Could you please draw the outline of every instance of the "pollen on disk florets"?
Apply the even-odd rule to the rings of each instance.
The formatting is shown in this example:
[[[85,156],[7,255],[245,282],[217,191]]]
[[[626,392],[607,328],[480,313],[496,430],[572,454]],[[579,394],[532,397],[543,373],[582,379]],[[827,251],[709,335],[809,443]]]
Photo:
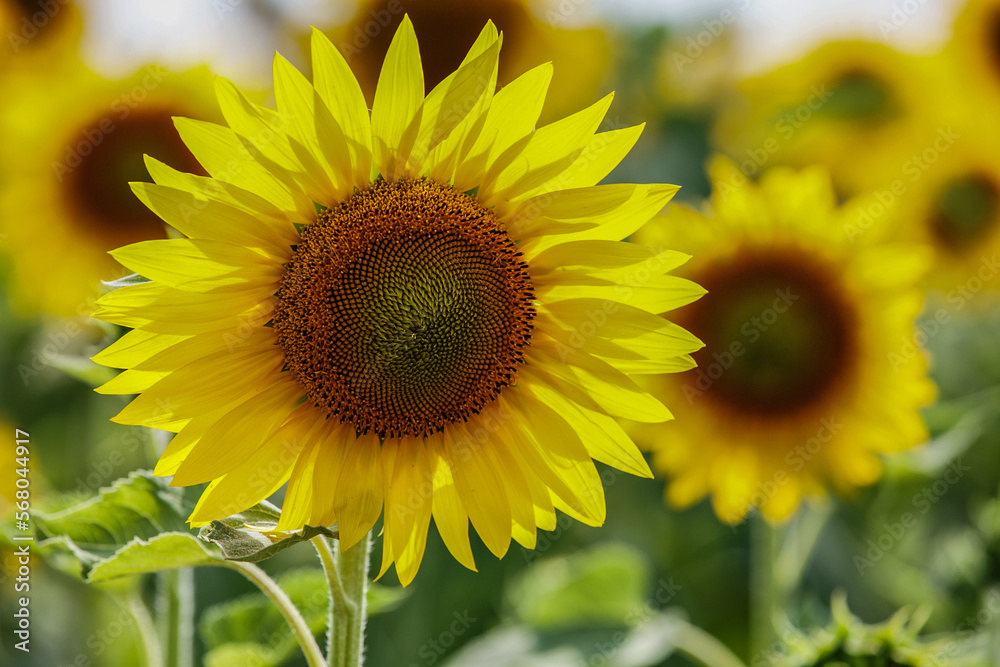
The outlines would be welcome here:
[[[517,247],[493,212],[468,195],[427,179],[390,182],[379,180],[336,207],[325,210],[305,231],[282,277],[273,324],[289,370],[295,374],[317,406],[353,424],[359,433],[372,431],[383,437],[421,436],[442,430],[449,423],[466,420],[493,400],[505,386],[513,384],[532,330],[534,316],[532,283]]]

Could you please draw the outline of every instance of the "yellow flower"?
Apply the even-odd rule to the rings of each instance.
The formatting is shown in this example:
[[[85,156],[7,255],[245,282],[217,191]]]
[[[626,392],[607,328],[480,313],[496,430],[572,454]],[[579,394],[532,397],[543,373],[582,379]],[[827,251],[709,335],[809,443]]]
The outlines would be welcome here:
[[[81,17],[77,4],[71,0],[0,0],[0,37],[2,44],[0,51],[0,66],[5,66],[11,61],[40,57],[45,58],[56,51],[68,54],[77,48],[81,31]]]
[[[1000,142],[997,133],[989,126],[949,125],[928,129],[922,134],[914,137],[914,146],[926,146],[925,150],[913,150],[894,180],[878,190],[882,200],[898,199],[900,223],[896,234],[901,238],[923,243],[935,248],[935,261],[927,283],[949,292],[957,290],[964,300],[984,287],[991,287],[1000,269],[997,258],[1000,247]],[[873,203],[870,209],[858,221],[864,225],[872,214],[880,212],[879,203]]]
[[[132,197],[126,181],[149,179],[141,157],[143,151],[196,170],[197,163],[176,136],[171,117],[180,114],[212,119],[218,115],[216,103],[201,92],[210,79],[206,70],[175,74],[156,66],[145,67],[125,80],[109,81],[92,72],[73,55],[21,62],[0,76],[0,138],[0,233],[7,234],[0,247],[13,261],[14,304],[21,311],[45,310],[61,315],[88,315],[99,292],[100,280],[112,278],[120,268],[106,252],[125,243],[166,236],[163,223]]]
[[[533,548],[537,528],[554,529],[556,508],[592,526],[605,521],[603,490],[592,458],[638,475],[651,475],[642,457],[613,416],[659,423],[671,417],[664,405],[636,385],[629,375],[689,369],[696,339],[657,315],[697,298],[704,291],[689,281],[662,274],[687,259],[679,253],[617,242],[646,222],[677,190],[669,185],[595,185],[631,150],[642,126],[596,133],[612,96],[553,124],[534,130],[552,71],[548,64],[533,68],[495,94],[500,35],[489,22],[459,68],[425,96],[420,57],[412,24],[405,18],[389,47],[371,110],[345,60],[321,32],[313,31],[313,84],[279,56],[273,62],[277,110],[258,107],[227,81],[218,82],[219,102],[229,127],[180,119],[177,130],[212,178],[192,176],[148,160],[156,185],[136,184],[138,197],[189,238],[139,243],[114,252],[117,260],[154,282],[119,288],[102,297],[97,317],[135,329],[94,359],[126,370],[100,391],[140,395],[114,420],[177,431],[154,471],[181,486],[210,482],[190,520],[199,525],[243,510],[288,483],[279,531],[337,522],[343,550],[359,542],[383,512],[383,573],[394,561],[401,582],[409,584],[418,569],[432,516],[447,547],[461,563],[473,569],[469,521],[492,552],[502,557],[512,539]]]
[[[695,355],[699,370],[680,377],[653,378],[654,395],[685,410],[675,423],[653,427],[637,425],[636,440],[654,450],[654,467],[670,475],[667,500],[684,507],[709,494],[720,519],[736,524],[755,506],[770,520],[782,520],[795,510],[801,497],[831,488],[844,491],[876,481],[882,468],[877,454],[907,449],[925,440],[925,429],[917,409],[933,398],[924,360],[914,343],[913,322],[921,306],[921,294],[913,288],[929,260],[922,248],[879,243],[885,224],[875,225],[851,240],[844,231],[854,220],[854,204],[837,209],[828,176],[820,168],[797,173],[782,167],[766,173],[759,186],[746,182],[736,164],[718,159],[711,167],[714,195],[706,216],[676,205],[635,236],[643,244],[667,243],[695,256],[682,274],[704,286],[709,294],[677,316],[677,322],[705,341],[706,347]]]
[[[956,22],[953,37],[948,46],[949,55],[954,58],[954,76],[961,84],[960,92],[967,100],[969,93],[982,96],[988,107],[982,117],[989,124],[995,122],[996,109],[1000,102],[1000,0],[968,0]]]
[[[753,177],[776,164],[804,168],[818,163],[829,169],[839,195],[852,195],[865,192],[882,183],[885,169],[897,168],[912,145],[913,128],[927,125],[928,109],[936,104],[927,100],[927,90],[940,90],[937,84],[946,79],[939,71],[944,67],[936,58],[905,55],[884,44],[855,41],[828,43],[799,60],[739,83],[740,96],[724,110],[715,129],[716,141],[740,164],[746,175]]]
[[[364,93],[370,99],[375,90],[380,66],[405,10],[414,24],[421,46],[425,83],[432,88],[455,69],[487,20],[492,20],[505,35],[505,59],[500,65],[498,80],[502,86],[540,61],[551,61],[558,75],[551,81],[549,101],[540,117],[544,123],[576,111],[599,93],[611,62],[612,55],[606,32],[595,26],[581,25],[575,12],[584,10],[579,2],[561,7],[554,4],[540,17],[535,16],[526,0],[361,0],[353,17],[347,24],[330,32],[335,43],[356,72]]]

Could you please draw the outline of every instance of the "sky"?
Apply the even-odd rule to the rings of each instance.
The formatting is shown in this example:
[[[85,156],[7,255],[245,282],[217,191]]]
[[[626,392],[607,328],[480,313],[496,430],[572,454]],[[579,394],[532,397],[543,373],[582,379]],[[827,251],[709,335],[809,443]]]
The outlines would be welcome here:
[[[833,37],[858,36],[887,41],[904,50],[927,50],[943,42],[958,0],[530,0],[543,19],[549,11],[561,12],[575,22],[600,21],[650,24],[653,20],[679,23],[700,31],[720,18],[734,17],[740,25],[738,45],[746,70],[761,69],[803,54],[813,43]],[[95,19],[83,45],[86,55],[102,71],[112,76],[126,74],[135,64],[122,54],[181,68],[207,60],[223,75],[245,81],[269,71],[273,50],[289,51],[292,45],[276,42],[249,10],[250,4],[282,8],[286,20],[297,24],[332,23],[352,12],[353,0],[125,0],[82,0],[90,9]]]

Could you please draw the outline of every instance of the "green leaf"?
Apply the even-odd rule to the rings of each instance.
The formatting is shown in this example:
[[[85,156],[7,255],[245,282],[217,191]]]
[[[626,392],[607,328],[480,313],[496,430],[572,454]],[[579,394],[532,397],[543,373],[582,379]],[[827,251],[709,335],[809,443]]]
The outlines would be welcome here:
[[[280,517],[280,510],[266,501],[263,502],[238,514],[216,521],[201,529],[199,536],[203,539],[218,545],[226,559],[247,562],[258,562],[270,558],[289,547],[317,536],[338,537],[337,533],[325,527],[306,526],[302,531],[274,533]]]
[[[98,496],[74,504],[55,512],[37,511],[33,517],[39,540],[39,550],[44,555],[57,551],[70,553],[82,566],[82,576],[87,577],[95,564],[111,556],[135,540],[149,540],[164,533],[177,532],[193,537],[184,520],[190,511],[181,490],[169,487],[164,480],[152,477],[148,471],[136,471],[100,491]]]
[[[529,625],[538,628],[626,625],[637,609],[643,608],[650,580],[650,567],[643,553],[628,545],[619,543],[606,543],[567,557],[550,559],[538,563],[524,574],[509,590],[508,601],[517,618]]]
[[[210,651],[204,656],[204,663],[206,667],[271,667],[280,664],[271,649],[256,643],[247,643],[243,644],[226,644]]]
[[[190,533],[176,533],[172,532],[159,535],[147,541],[137,538],[119,550],[113,555],[94,564],[85,580],[92,583],[104,581],[124,576],[151,573],[165,570],[209,564],[224,560],[210,547]]]

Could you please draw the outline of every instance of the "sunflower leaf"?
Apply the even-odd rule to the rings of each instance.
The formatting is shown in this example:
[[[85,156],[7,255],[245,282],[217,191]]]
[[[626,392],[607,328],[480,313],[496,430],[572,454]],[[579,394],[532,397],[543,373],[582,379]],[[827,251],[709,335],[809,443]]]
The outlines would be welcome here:
[[[136,538],[111,556],[94,564],[85,580],[91,583],[105,581],[120,577],[209,564],[223,560],[215,550],[190,533],[172,532],[158,535],[148,540]]]
[[[258,562],[270,558],[289,547],[317,536],[322,535],[333,538],[339,537],[337,532],[325,527],[306,526],[299,532],[275,532],[281,512],[266,500],[238,514],[220,520],[212,521],[210,525],[203,527],[199,533],[199,537],[218,546],[226,559],[247,562]]]
[[[85,578],[89,577],[93,568],[107,559],[118,555],[121,550],[137,541],[148,541],[161,535],[179,533],[194,538],[185,521],[190,509],[182,491],[168,486],[164,480],[154,477],[147,471],[136,471],[100,490],[97,496],[70,504],[55,511],[37,511],[32,515],[42,555],[69,554],[79,565],[78,572]]]

